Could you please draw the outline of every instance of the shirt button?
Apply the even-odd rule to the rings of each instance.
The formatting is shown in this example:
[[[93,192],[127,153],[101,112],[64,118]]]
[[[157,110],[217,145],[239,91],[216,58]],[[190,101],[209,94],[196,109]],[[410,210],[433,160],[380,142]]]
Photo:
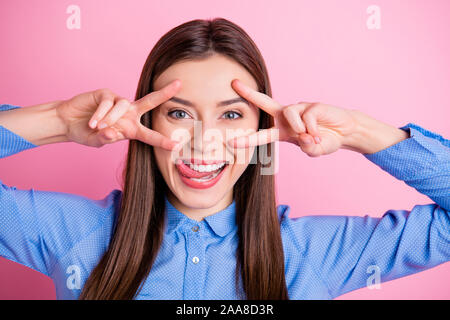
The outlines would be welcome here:
[[[193,228],[192,226],[192,231],[197,232],[199,230],[199,226],[194,226]]]
[[[195,265],[196,264],[199,262],[199,259],[196,255],[195,257],[193,257],[192,261]]]

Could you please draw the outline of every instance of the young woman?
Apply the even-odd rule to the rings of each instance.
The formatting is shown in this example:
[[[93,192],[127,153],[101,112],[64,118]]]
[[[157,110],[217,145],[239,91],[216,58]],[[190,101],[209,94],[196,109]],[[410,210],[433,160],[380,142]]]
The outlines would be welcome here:
[[[106,89],[81,94],[70,99],[21,108],[2,104],[0,115],[0,156],[4,157],[45,144],[71,141],[96,147],[126,139],[130,141],[122,190],[115,189],[102,200],[94,200],[68,193],[16,189],[3,184],[0,190],[0,255],[46,274],[54,280],[58,299],[330,299],[367,285],[371,270],[379,273],[383,282],[418,272],[448,261],[450,256],[450,141],[413,123],[399,128],[380,122],[361,112],[319,103],[304,102],[283,107],[272,99],[269,79],[263,58],[253,41],[240,27],[224,19],[190,21],[175,28],[161,38],[150,53],[142,71],[134,101],[128,101]],[[358,152],[390,174],[430,197],[435,203],[415,206],[411,211],[389,210],[381,218],[345,216],[309,216],[290,219],[288,205],[275,205],[274,174],[263,174],[265,154],[275,155],[274,140],[293,143],[311,157],[329,154],[341,148]]]

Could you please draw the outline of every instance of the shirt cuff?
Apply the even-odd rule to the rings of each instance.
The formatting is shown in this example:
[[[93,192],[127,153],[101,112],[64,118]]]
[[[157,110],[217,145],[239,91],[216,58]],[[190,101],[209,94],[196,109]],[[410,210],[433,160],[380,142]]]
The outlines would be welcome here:
[[[32,143],[20,136],[0,125],[0,158],[6,157],[20,152],[25,150],[37,147],[38,146]],[[0,107],[0,112],[3,111],[19,108],[19,106],[15,106],[6,104],[2,104]]]
[[[410,137],[395,144],[387,148],[372,154],[363,154],[363,156],[380,167],[382,169],[398,179],[403,180],[411,179],[418,175],[435,172],[441,168],[448,170],[450,166],[450,141],[438,134],[425,129],[414,123],[409,123],[401,128],[398,128],[410,133]]]

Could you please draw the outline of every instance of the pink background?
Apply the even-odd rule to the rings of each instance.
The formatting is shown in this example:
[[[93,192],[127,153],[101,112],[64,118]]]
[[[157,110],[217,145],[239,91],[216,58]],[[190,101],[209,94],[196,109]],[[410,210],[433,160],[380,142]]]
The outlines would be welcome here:
[[[348,108],[358,109],[380,120],[398,127],[413,122],[449,138],[450,43],[447,38],[450,27],[450,1],[375,0],[319,1],[246,1],[238,0],[216,1],[147,1],[79,0],[75,1],[11,0],[0,3],[0,102],[25,106],[61,99],[67,99],[82,92],[107,87],[127,98],[132,99],[146,57],[157,40],[170,29],[190,19],[220,17],[227,18],[243,27],[255,41],[266,59],[273,86],[274,98],[284,104],[306,101],[318,101]],[[380,216],[389,209],[410,209],[416,204],[432,203],[430,199],[384,172],[359,154],[346,150],[318,158],[308,158],[298,147],[281,143],[280,148],[280,171],[277,177],[279,203],[290,204],[294,216],[326,214]],[[25,189],[53,190],[78,194],[97,200],[119,186],[119,177],[126,153],[127,141],[97,149],[69,143],[42,146],[1,160],[0,175],[3,183]],[[365,288],[343,295],[338,299],[450,299],[450,263],[417,274],[382,284],[379,290]],[[18,264],[0,259],[0,299],[55,299],[54,286],[49,278]],[[68,30],[66,7],[76,3],[81,9],[81,30]],[[368,5],[377,4],[381,10],[381,30],[369,30],[366,25]]]

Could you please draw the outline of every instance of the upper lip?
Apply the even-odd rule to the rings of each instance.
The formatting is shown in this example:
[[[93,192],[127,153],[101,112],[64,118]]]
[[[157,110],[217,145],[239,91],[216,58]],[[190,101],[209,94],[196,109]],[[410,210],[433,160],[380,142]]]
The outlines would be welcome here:
[[[225,160],[212,160],[200,159],[192,158],[190,159],[180,159],[184,162],[187,162],[192,164],[203,165],[208,165],[224,163],[228,162]]]

